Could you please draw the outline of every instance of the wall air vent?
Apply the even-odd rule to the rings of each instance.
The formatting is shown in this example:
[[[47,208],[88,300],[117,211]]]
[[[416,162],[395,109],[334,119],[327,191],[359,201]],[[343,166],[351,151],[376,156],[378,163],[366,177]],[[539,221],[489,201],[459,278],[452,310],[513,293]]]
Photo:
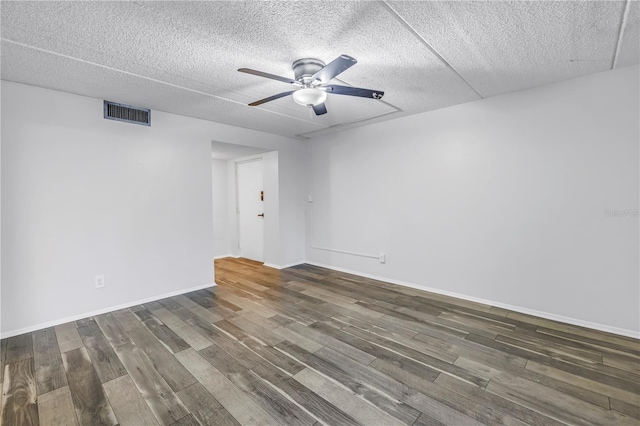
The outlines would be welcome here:
[[[150,126],[150,109],[141,108],[107,101],[104,101],[104,118],[112,120],[125,122]]]

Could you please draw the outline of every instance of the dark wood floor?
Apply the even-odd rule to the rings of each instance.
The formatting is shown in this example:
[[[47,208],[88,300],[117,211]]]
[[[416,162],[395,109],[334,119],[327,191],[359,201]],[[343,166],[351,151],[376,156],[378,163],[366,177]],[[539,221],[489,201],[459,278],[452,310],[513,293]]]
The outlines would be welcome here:
[[[475,425],[479,424],[540,425],[568,424],[587,425],[640,425],[640,341],[528,316],[496,308],[305,265],[278,271],[239,258],[216,261],[218,288],[199,291],[7,339],[1,341],[2,425],[8,425],[305,425]]]

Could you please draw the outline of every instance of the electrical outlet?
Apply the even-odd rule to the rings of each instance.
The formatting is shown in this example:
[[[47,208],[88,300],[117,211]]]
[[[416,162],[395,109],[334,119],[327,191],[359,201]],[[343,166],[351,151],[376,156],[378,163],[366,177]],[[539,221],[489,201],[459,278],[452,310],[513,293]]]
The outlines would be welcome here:
[[[383,264],[386,263],[386,257],[385,253],[381,253],[383,254],[380,254],[379,258],[379,262]]]
[[[98,289],[104,288],[106,285],[105,278],[103,275],[99,275],[94,277],[95,284],[95,288]]]

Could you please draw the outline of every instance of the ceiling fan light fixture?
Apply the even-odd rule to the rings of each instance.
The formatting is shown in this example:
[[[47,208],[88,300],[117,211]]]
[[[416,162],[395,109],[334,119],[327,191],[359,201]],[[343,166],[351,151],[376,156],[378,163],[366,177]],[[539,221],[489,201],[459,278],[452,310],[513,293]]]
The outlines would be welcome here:
[[[325,91],[315,88],[304,88],[296,91],[292,95],[295,102],[300,105],[305,106],[314,106],[322,104],[326,101],[327,95]]]

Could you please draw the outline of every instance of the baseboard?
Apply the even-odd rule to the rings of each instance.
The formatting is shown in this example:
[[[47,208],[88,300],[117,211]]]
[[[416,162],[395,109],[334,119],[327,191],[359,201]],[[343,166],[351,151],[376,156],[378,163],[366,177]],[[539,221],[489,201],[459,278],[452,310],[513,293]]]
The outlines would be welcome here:
[[[0,339],[3,339],[51,327],[73,321],[118,310],[178,295],[194,291],[217,286],[215,282],[176,291],[155,296],[97,310],[43,323],[15,330],[4,332],[0,334]]]
[[[303,260],[283,265],[277,265],[268,263],[264,263],[264,266],[272,268],[282,270],[280,269],[284,269],[302,264],[307,263],[309,263]]]
[[[640,332],[606,325],[573,318],[550,313],[512,305],[457,293],[429,287],[421,286],[415,284],[351,270],[330,265],[307,261],[307,264],[360,276],[425,291],[486,305],[493,306],[525,314],[539,317],[568,324],[592,329],[632,338],[640,339]]]
[[[233,257],[231,254],[226,254],[224,255],[214,256],[214,260],[226,258]]]

